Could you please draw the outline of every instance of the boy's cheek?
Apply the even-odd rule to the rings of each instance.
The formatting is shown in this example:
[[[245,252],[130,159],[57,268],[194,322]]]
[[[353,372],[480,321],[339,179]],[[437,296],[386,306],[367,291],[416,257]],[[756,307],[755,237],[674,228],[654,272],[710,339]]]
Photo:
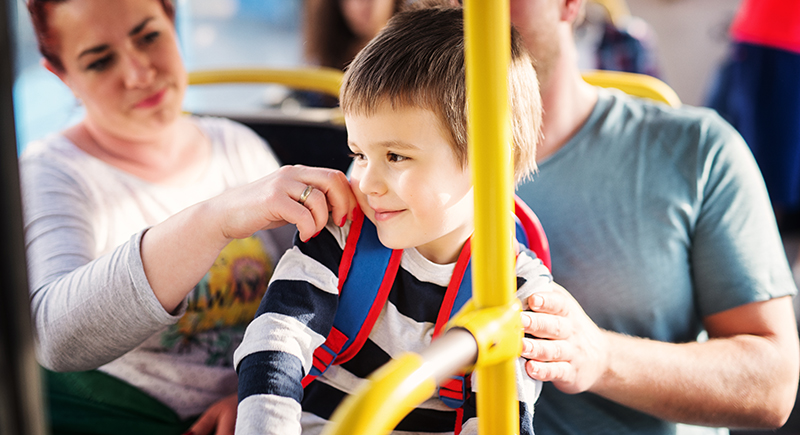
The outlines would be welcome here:
[[[359,185],[360,178],[356,172],[351,173],[350,180],[349,180],[351,188],[357,200],[359,206],[367,218],[374,222],[374,213],[370,207],[369,207],[366,195],[360,190]]]
[[[349,170],[348,179],[352,189],[355,194],[360,192],[359,186],[360,182],[360,170],[352,164]]]

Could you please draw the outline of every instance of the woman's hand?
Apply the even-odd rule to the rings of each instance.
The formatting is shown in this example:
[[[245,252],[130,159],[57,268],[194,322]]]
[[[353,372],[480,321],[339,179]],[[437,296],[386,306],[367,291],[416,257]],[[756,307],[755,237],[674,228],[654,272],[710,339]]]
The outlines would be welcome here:
[[[218,401],[208,408],[184,435],[233,435],[235,426],[238,402],[236,393]]]
[[[341,226],[351,214],[357,203],[344,173],[331,169],[307,167],[298,165],[285,167],[255,182],[228,191],[216,198],[212,199],[211,203],[224,208],[220,225],[224,235],[231,239],[248,237],[258,230],[278,227],[287,223],[296,224],[302,240],[307,240],[324,228],[330,211],[335,222]],[[298,200],[309,185],[314,188],[302,204]]]
[[[522,312],[522,321],[525,333],[535,338],[524,338],[522,356],[528,360],[525,367],[528,374],[533,379],[552,382],[561,391],[571,394],[587,391],[602,377],[608,365],[608,341],[604,331],[599,328],[586,314],[576,300],[560,285],[553,283],[551,292],[535,293],[528,298],[528,305],[533,312],[528,311]]]
[[[355,207],[357,202],[345,174],[337,170],[299,166],[286,166],[257,181],[228,190],[218,196],[186,209],[148,230],[141,240],[141,256],[145,273],[154,293],[165,310],[171,313],[207,272],[223,248],[233,239],[248,237],[260,230],[278,227],[287,223],[296,224],[302,240],[308,240],[324,228],[330,211],[336,223],[342,225]],[[308,186],[313,187],[302,205],[299,201]]]

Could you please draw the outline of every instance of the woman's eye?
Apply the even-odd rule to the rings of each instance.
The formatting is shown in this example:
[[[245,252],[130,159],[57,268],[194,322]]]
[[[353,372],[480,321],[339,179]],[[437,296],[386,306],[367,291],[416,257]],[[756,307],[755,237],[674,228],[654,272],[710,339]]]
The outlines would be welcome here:
[[[86,67],[87,70],[102,71],[108,68],[113,60],[113,56],[109,55],[104,57],[103,57],[92,62]]]
[[[143,36],[142,41],[145,44],[149,44],[153,42],[160,36],[160,32],[156,31],[155,31],[148,33]]]
[[[388,153],[388,160],[391,162],[398,162],[403,161],[408,159],[407,157],[403,156],[393,153]]]

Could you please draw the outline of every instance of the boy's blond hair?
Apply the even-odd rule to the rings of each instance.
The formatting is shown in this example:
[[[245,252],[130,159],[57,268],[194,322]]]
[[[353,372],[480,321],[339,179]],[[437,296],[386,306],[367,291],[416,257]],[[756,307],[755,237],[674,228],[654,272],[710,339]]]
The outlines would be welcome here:
[[[408,10],[395,15],[386,26],[355,58],[345,73],[340,94],[340,104],[345,113],[372,115],[382,103],[388,102],[392,107],[417,107],[430,110],[437,114],[451,137],[454,153],[463,168],[468,164],[467,137],[467,109],[465,75],[463,14],[461,8],[449,7]],[[517,32],[511,29],[511,61],[509,69],[509,84],[515,176],[515,182],[522,182],[536,170],[535,155],[536,147],[541,135],[541,103],[536,75],[532,65],[532,61]]]

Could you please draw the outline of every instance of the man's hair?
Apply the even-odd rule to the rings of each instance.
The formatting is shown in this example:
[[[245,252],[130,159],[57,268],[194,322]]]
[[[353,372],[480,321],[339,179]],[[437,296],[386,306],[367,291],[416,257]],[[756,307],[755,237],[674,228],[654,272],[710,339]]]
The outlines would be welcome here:
[[[370,115],[386,102],[393,108],[416,107],[430,110],[437,114],[450,135],[455,155],[463,168],[468,164],[467,137],[467,108],[465,74],[463,14],[461,8],[447,7],[407,10],[395,15],[381,31],[355,58],[345,73],[340,95],[340,104],[345,113]],[[541,135],[541,103],[536,75],[531,60],[517,32],[511,29],[511,62],[509,68],[509,92],[511,113],[515,178],[517,182],[524,180],[536,169],[535,150]]]

